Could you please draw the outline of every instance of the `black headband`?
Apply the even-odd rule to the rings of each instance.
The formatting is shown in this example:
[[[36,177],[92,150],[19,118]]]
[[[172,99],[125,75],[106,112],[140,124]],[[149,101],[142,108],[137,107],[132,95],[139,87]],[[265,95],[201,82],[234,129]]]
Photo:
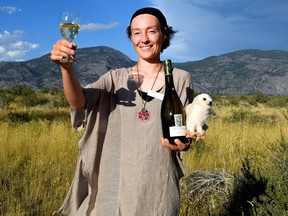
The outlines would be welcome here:
[[[167,27],[167,23],[166,19],[160,10],[159,10],[155,8],[149,7],[144,7],[146,8],[142,8],[136,11],[132,16],[130,20],[130,26],[132,21],[136,16],[143,14],[149,14],[155,16],[159,21],[162,26]]]

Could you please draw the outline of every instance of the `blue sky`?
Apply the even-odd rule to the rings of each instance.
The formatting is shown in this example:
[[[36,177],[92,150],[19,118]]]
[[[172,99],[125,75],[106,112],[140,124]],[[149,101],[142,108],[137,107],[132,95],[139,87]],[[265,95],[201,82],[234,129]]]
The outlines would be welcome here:
[[[78,10],[81,15],[81,31],[75,41],[79,48],[97,46],[109,46],[127,55],[133,60],[137,60],[134,50],[125,32],[133,12],[142,7],[149,6],[154,6],[160,9],[165,15],[169,25],[178,31],[173,39],[170,47],[162,53],[162,59],[169,58],[176,62],[182,62],[198,60],[213,56],[244,49],[279,50],[288,50],[288,0],[282,0],[155,0],[78,0],[0,0],[0,61],[23,61],[40,57],[50,52],[54,43],[61,38],[59,27],[59,12],[65,9],[71,9]]]

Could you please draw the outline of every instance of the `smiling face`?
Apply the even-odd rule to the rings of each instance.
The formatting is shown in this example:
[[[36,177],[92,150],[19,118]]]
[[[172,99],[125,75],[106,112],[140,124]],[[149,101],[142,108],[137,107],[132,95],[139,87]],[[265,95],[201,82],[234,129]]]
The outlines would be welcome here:
[[[138,57],[147,61],[158,61],[160,60],[160,56],[162,44],[165,39],[165,36],[161,30],[160,22],[158,20],[155,16],[148,14],[142,14],[137,16],[132,20],[131,25],[131,34],[130,38],[131,40]]]

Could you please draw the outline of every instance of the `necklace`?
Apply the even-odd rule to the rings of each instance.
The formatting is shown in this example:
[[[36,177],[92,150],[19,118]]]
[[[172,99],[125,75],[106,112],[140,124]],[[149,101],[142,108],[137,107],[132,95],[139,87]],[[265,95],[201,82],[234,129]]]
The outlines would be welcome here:
[[[142,104],[143,106],[138,113],[138,118],[142,121],[146,121],[150,119],[150,113],[146,108],[147,101],[149,97],[150,96],[147,96],[145,101],[144,101],[141,88],[139,72],[138,64],[136,65],[137,69],[137,73],[139,86],[140,91],[139,92],[142,100]],[[151,88],[152,91],[155,84],[162,67],[162,63],[159,70],[157,73]]]

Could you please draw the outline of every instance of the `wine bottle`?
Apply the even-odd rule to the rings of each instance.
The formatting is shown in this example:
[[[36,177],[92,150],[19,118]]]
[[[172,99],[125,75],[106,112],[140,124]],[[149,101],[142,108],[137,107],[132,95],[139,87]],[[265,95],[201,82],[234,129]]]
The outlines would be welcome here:
[[[161,108],[161,119],[162,123],[163,137],[168,139],[171,144],[175,144],[174,140],[177,139],[184,143],[189,143],[185,136],[186,124],[186,117],[184,108],[174,86],[173,75],[172,71],[173,71],[172,63],[170,59],[164,60],[165,86],[165,92]]]

